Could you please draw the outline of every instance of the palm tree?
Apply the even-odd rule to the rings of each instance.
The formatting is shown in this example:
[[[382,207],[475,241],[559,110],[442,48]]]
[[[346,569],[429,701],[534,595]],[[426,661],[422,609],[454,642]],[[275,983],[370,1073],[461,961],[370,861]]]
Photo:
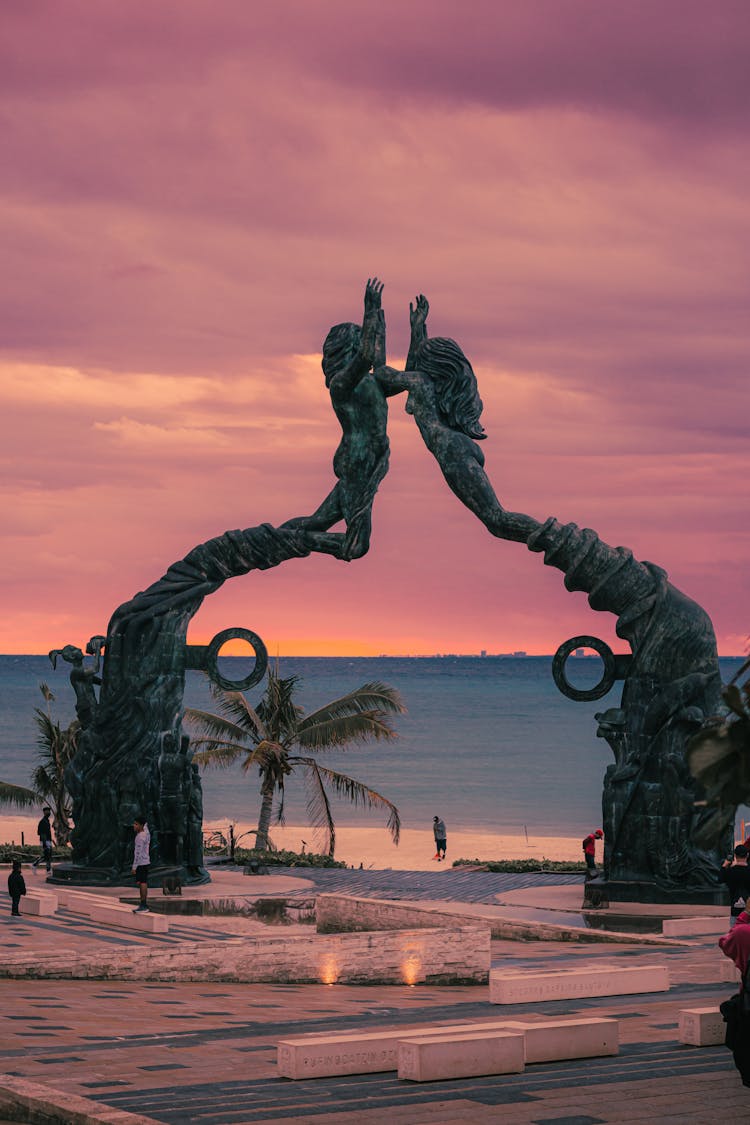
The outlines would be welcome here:
[[[335,853],[335,828],[329,792],[345,797],[356,806],[385,809],[387,813],[387,827],[396,845],[400,835],[400,820],[397,808],[389,800],[356,779],[325,766],[308,754],[292,754],[294,748],[315,752],[381,739],[390,741],[398,737],[388,720],[388,715],[406,711],[397,690],[378,682],[368,683],[308,715],[293,701],[299,677],[280,678],[278,669],[269,672],[266,690],[255,710],[241,692],[225,692],[212,687],[212,694],[219,703],[222,716],[188,708],[184,716],[199,737],[192,742],[198,749],[194,758],[200,765],[226,767],[240,760],[244,772],[257,765],[260,775],[261,804],[256,835],[256,847],[267,851],[274,795],[278,795],[277,822],[284,823],[285,779],[300,769],[307,788],[307,810],[311,825],[323,832],[329,856]]]
[[[46,709],[34,708],[34,717],[38,730],[37,745],[39,750],[38,763],[32,773],[32,789],[0,781],[0,804],[13,805],[20,808],[27,808],[43,802],[49,803],[52,808],[56,843],[66,844],[71,834],[70,818],[72,809],[70,798],[65,785],[64,772],[66,765],[71,761],[77,750],[80,725],[77,719],[64,729],[51,718],[50,703],[56,698],[45,682],[39,686],[47,704]]]

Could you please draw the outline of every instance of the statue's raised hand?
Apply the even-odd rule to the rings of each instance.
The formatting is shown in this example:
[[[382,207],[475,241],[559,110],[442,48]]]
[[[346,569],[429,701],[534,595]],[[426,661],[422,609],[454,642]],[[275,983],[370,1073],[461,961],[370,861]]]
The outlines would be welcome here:
[[[364,302],[365,314],[381,309],[381,296],[384,284],[375,277],[368,279],[365,291]]]
[[[429,303],[427,299],[424,295],[420,294],[416,298],[416,304],[410,303],[410,323],[412,328],[421,327],[426,321],[429,310]]]

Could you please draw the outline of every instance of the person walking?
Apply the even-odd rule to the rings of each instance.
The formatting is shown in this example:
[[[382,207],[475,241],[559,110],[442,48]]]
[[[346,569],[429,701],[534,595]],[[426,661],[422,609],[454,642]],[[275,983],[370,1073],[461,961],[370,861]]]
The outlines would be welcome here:
[[[598,871],[596,866],[595,851],[596,841],[603,838],[603,830],[597,829],[583,839],[582,844],[587,869],[586,874],[586,879],[598,877]]]
[[[436,853],[434,858],[440,861],[445,858],[447,839],[446,829],[444,821],[436,815],[433,819],[433,830],[436,848]]]
[[[150,912],[147,902],[148,890],[148,880],[150,861],[150,833],[144,817],[139,815],[134,818],[134,824],[135,838],[133,864],[132,870],[139,888],[140,902],[133,912],[138,913]]]
[[[738,844],[734,849],[733,858],[724,861],[719,872],[719,879],[728,886],[730,898],[730,928],[734,926],[739,916],[750,902],[750,867],[748,863],[748,849],[742,844]]]
[[[15,858],[12,862],[12,869],[8,877],[8,892],[11,898],[11,916],[20,916],[19,906],[20,898],[26,894],[26,885],[21,870],[21,861]]]
[[[42,861],[45,861],[47,873],[51,873],[52,848],[52,828],[50,819],[52,809],[48,806],[43,807],[43,817],[38,821],[37,833],[40,841],[41,851],[40,855],[32,865],[32,870],[35,870]]]

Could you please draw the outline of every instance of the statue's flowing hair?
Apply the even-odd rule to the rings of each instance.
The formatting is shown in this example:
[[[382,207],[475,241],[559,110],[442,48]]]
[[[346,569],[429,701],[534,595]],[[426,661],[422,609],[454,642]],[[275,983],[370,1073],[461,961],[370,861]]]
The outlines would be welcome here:
[[[474,439],[484,439],[486,434],[479,420],[483,407],[475,375],[469,361],[458,344],[453,339],[436,337],[422,343],[416,354],[416,368],[429,376],[435,385],[437,407],[443,419],[451,428],[459,430]]]
[[[350,357],[360,346],[361,336],[361,327],[353,322],[345,322],[332,327],[328,333],[323,346],[322,368],[326,377],[326,385],[330,385],[330,380],[344,368]]]

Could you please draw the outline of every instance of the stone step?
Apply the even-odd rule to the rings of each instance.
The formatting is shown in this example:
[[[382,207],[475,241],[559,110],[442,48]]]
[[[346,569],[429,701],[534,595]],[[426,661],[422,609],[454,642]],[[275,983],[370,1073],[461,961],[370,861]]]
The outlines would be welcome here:
[[[152,933],[168,933],[169,923],[167,916],[154,913],[134,913],[133,908],[108,897],[79,890],[61,889],[57,893],[61,905],[74,912],[83,914],[92,920]]]
[[[398,1045],[398,1077],[402,1080],[421,1082],[522,1072],[525,1064],[524,1033],[505,1030],[493,1031],[479,1031],[401,1039]]]
[[[679,1011],[679,1041],[684,1044],[698,1046],[720,1045],[725,1043],[726,1025],[718,1008],[706,1008],[684,1009]]]
[[[424,1025],[409,1029],[349,1032],[333,1035],[323,1033],[279,1041],[276,1049],[279,1075],[296,1080],[315,1077],[379,1072],[398,1069],[398,1041],[408,1038],[508,1031],[524,1033],[526,1062],[540,1062],[618,1054],[618,1025],[616,1020],[598,1018],[533,1022],[504,1020],[476,1021],[460,1024]]]
[[[629,966],[609,965],[582,969],[564,969],[552,971],[510,971],[494,969],[490,971],[490,1002],[494,1004],[515,1004],[589,997],[636,994],[669,990],[668,966]]]

